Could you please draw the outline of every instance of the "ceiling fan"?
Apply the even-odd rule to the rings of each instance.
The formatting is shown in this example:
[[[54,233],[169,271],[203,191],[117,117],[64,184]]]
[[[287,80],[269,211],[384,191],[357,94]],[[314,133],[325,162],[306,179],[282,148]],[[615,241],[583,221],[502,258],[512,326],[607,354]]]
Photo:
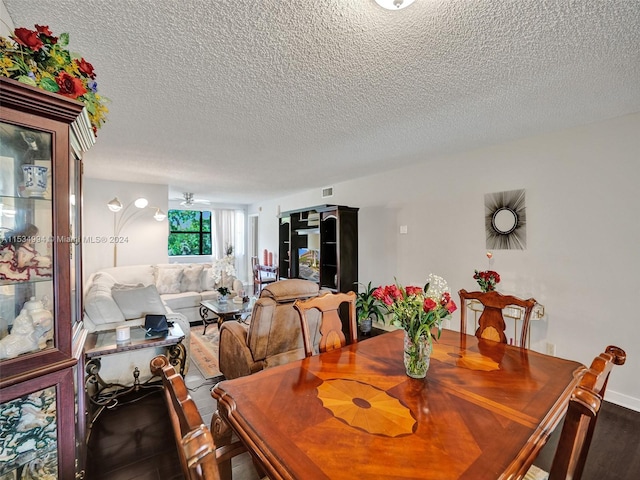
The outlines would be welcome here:
[[[205,205],[209,205],[211,202],[205,199],[199,199],[195,198],[193,193],[184,192],[182,198],[175,198],[172,200],[182,200],[180,205],[185,206],[192,206],[196,204]]]

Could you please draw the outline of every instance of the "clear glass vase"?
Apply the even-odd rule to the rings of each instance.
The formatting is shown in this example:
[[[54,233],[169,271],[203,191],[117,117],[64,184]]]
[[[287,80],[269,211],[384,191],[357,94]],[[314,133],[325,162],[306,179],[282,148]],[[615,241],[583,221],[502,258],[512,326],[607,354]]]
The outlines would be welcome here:
[[[421,336],[414,342],[405,330],[404,337],[404,362],[406,373],[409,377],[421,379],[426,377],[430,362],[430,358],[432,349],[432,345],[429,341],[427,337]]]

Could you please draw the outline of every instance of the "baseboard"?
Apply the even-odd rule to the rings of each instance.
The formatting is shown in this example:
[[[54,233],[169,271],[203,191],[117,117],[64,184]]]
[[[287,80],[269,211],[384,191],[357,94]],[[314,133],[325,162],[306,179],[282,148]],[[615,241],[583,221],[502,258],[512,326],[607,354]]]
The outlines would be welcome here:
[[[635,411],[640,412],[640,399],[616,392],[612,390],[607,390],[605,396],[605,400],[618,405]]]

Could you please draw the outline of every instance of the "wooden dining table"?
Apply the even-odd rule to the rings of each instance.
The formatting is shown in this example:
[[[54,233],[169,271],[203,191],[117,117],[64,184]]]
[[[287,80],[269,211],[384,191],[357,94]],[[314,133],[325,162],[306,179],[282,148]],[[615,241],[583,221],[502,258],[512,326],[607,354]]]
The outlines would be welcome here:
[[[489,480],[522,478],[566,410],[571,393],[586,367],[578,362],[545,355],[529,350],[446,330],[434,345],[427,377],[421,380],[407,377],[403,363],[403,331],[396,330],[336,350],[265,370],[252,375],[218,383],[211,392],[219,406],[212,422],[230,427],[251,452],[256,462],[270,479],[447,479]],[[215,440],[225,444],[225,435]]]

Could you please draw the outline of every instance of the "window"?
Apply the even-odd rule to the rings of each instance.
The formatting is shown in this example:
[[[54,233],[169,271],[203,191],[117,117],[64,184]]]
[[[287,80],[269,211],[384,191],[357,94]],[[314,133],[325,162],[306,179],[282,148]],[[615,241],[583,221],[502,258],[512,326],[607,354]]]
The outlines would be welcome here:
[[[169,256],[202,255],[211,255],[212,251],[211,234],[211,212],[207,211],[175,210],[169,210],[168,215],[169,226],[168,251]]]

